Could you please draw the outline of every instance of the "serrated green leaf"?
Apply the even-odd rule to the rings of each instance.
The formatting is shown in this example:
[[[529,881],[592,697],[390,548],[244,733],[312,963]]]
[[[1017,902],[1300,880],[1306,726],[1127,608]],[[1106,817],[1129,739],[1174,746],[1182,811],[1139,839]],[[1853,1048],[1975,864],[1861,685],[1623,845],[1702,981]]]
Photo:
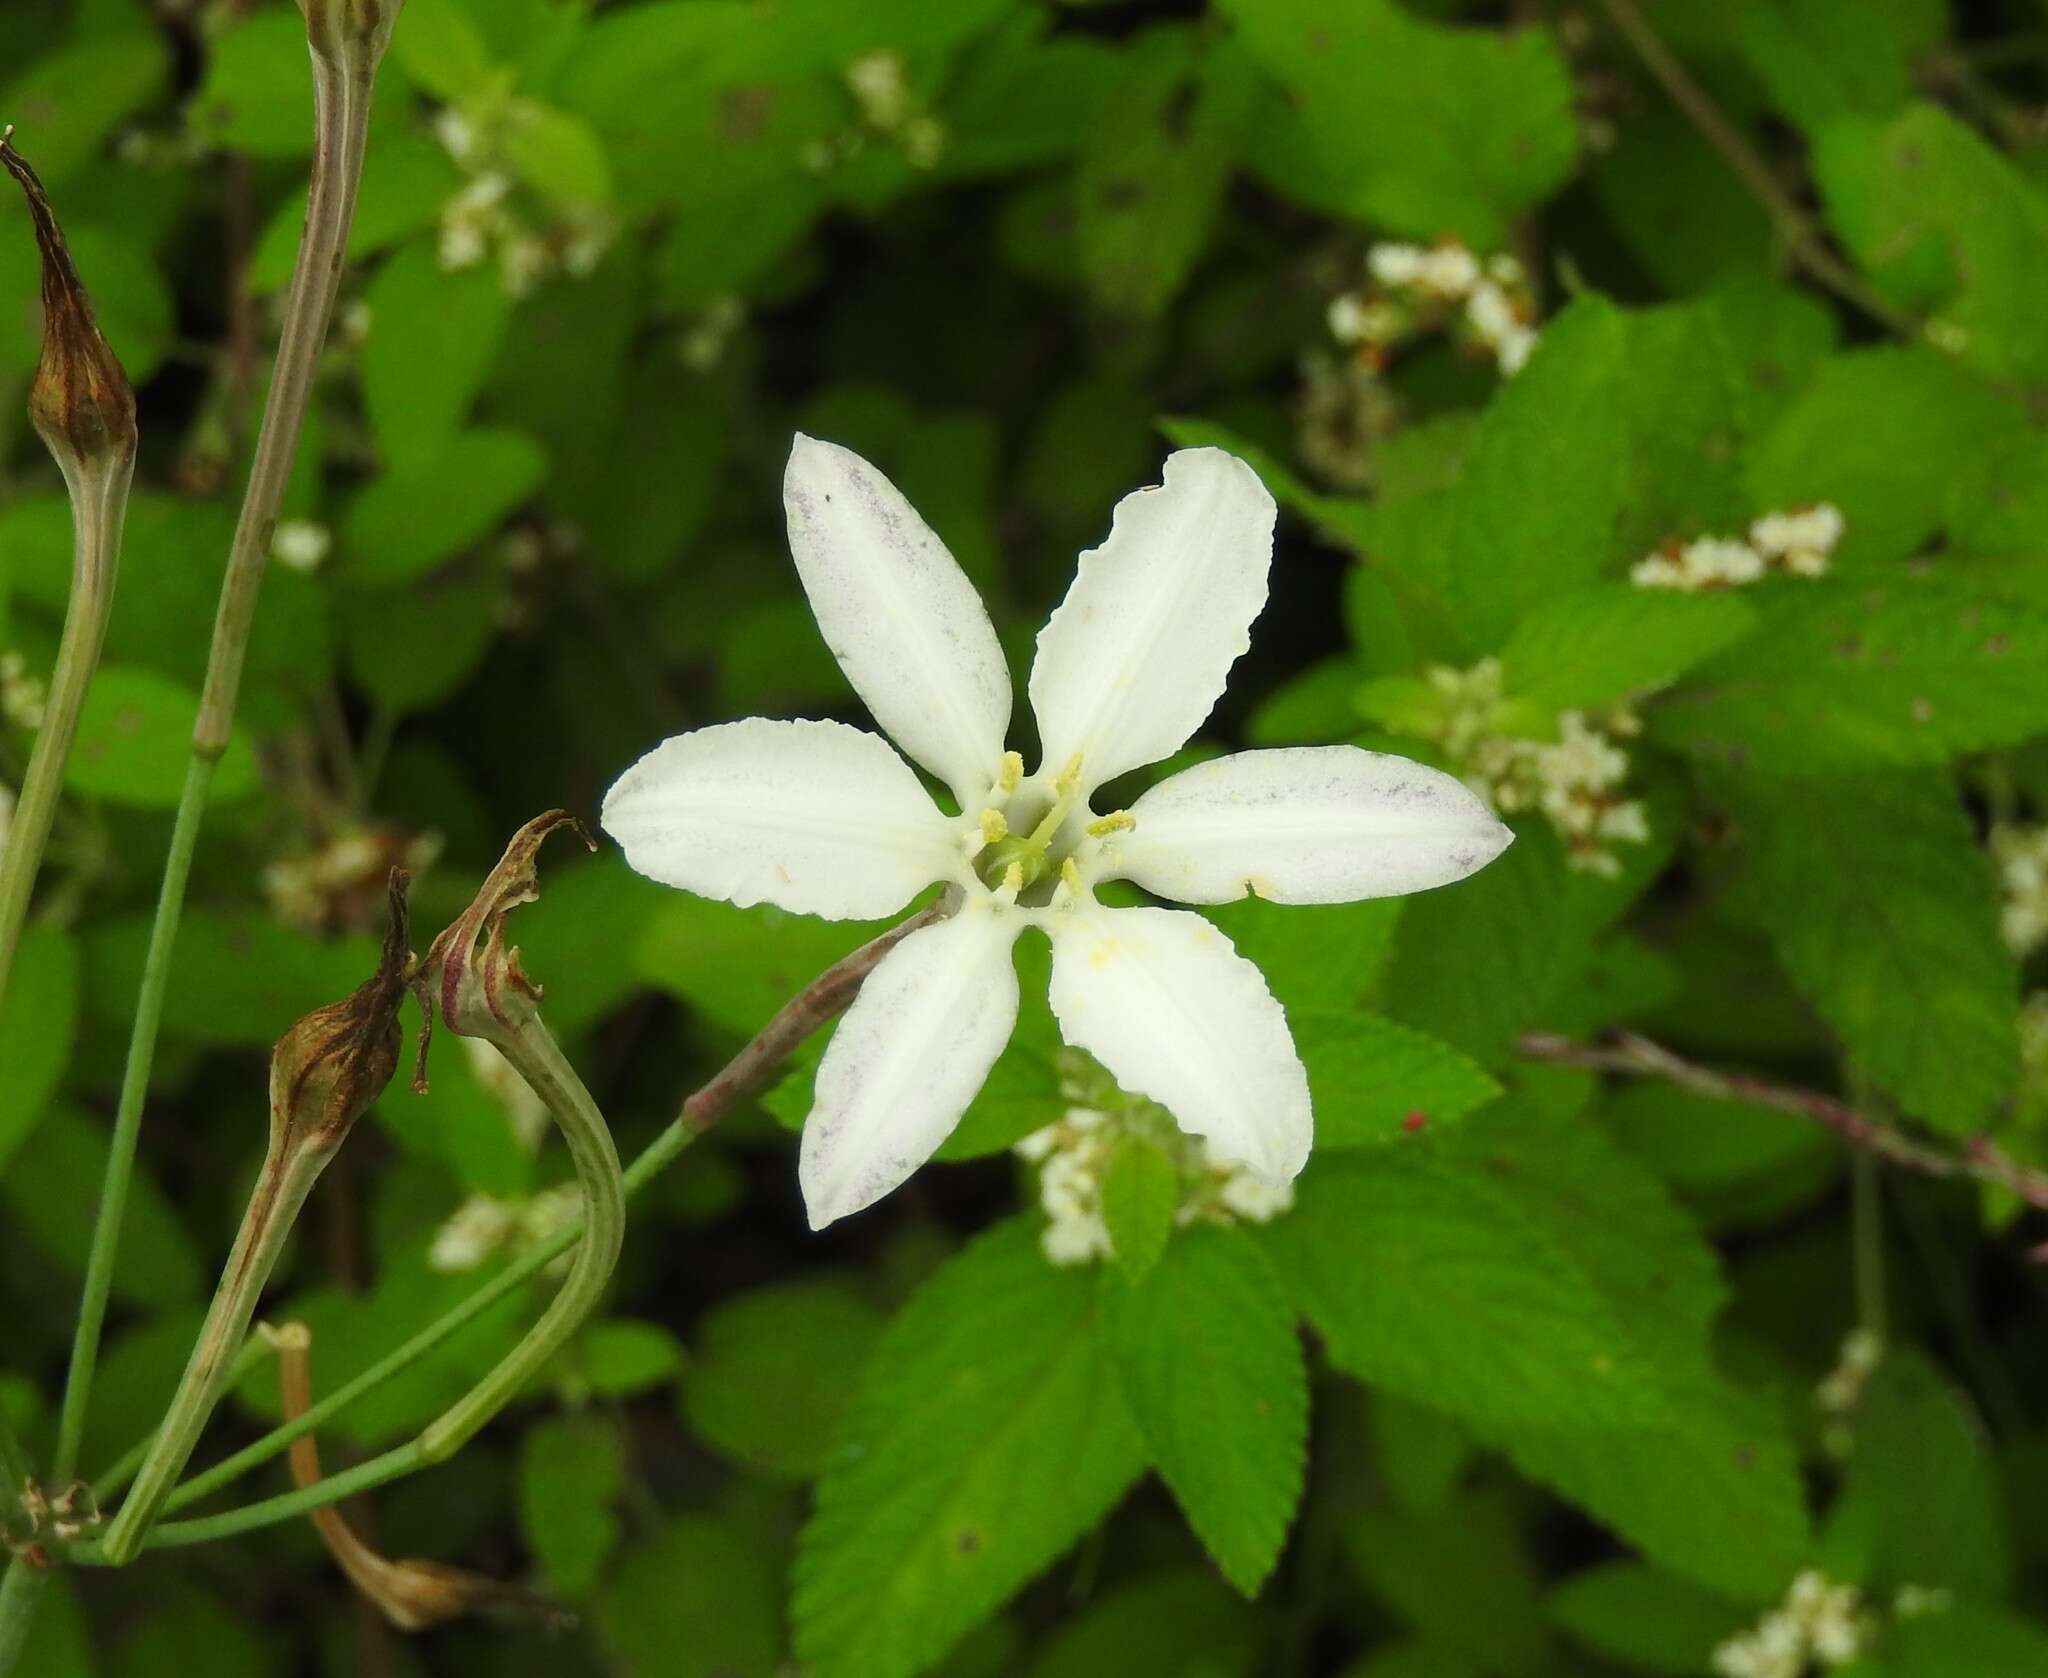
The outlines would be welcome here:
[[[1318,1148],[1337,1149],[1394,1142],[1418,1130],[1453,1123],[1500,1094],[1500,1085],[1467,1056],[1421,1032],[1370,1014],[1294,1011],[1288,1020],[1309,1075]]]
[[[2017,967],[1999,934],[1990,867],[1946,778],[1932,773],[1842,778],[1789,785],[1757,780],[1730,783],[1726,795],[1744,834],[1745,905],[1797,986],[1841,1039],[1855,1065],[1914,1117],[1960,1134],[1992,1123],[2016,1076]]]
[[[1502,1193],[1417,1151],[1384,1149],[1323,1157],[1300,1179],[1295,1211],[1265,1228],[1264,1236],[1335,1364],[1361,1379],[1444,1409],[1486,1428],[1535,1425],[1588,1432],[1658,1422],[1665,1412],[1652,1375],[1601,1294]]]
[[[1165,1253],[1173,1228],[1180,1195],[1179,1171],[1162,1147],[1148,1137],[1130,1132],[1117,1139],[1101,1177],[1100,1206],[1117,1268],[1133,1285],[1143,1279]]]
[[[610,1418],[590,1413],[542,1420],[529,1427],[520,1440],[518,1497],[521,1525],[529,1547],[542,1566],[553,1591],[571,1599],[583,1596],[595,1583],[621,1532],[613,1506],[622,1486],[625,1466],[624,1446]]]
[[[722,1302],[701,1322],[679,1387],[683,1414],[697,1433],[721,1452],[743,1464],[779,1475],[810,1477],[827,1466],[831,1444],[853,1390],[853,1383],[882,1327],[878,1312],[846,1287],[824,1281],[800,1281],[753,1289]]]
[[[922,1669],[1048,1563],[1115,1502],[1144,1466],[1144,1446],[1114,1382],[1100,1338],[1094,1276],[1047,1265],[1030,1224],[1014,1219],[991,1231],[943,1267],[910,1302],[877,1346],[818,1490],[816,1510],[799,1543],[793,1615],[798,1656],[825,1678],[904,1678]]]
[[[1942,762],[1961,752],[2016,743],[2048,727],[2048,609],[2004,599],[1953,571],[1933,575],[1787,581],[1755,589],[1762,621],[1749,638],[1701,668],[1652,712],[1648,723],[1653,736],[1703,758],[1749,772],[1801,775]]]
[[[1539,607],[1519,624],[1500,653],[1509,692],[1554,710],[1589,707],[1665,687],[1745,634],[1757,622],[1754,610],[1731,594],[1695,595],[1612,584],[1566,594]]]
[[[1364,1007],[1375,994],[1393,953],[1395,934],[1407,900],[1396,898],[1370,899],[1348,904],[1312,906],[1276,904],[1249,895],[1235,902],[1204,907],[1203,913],[1221,928],[1240,954],[1257,966],[1288,1013],[1348,1011]]]
[[[1107,1276],[1103,1291],[1105,1344],[1153,1462],[1211,1555],[1238,1590],[1254,1596],[1276,1562],[1302,1490],[1307,1430],[1307,1380],[1291,1304],[1271,1261],[1252,1239],[1238,1231],[1198,1226],[1182,1233],[1141,1282]]]

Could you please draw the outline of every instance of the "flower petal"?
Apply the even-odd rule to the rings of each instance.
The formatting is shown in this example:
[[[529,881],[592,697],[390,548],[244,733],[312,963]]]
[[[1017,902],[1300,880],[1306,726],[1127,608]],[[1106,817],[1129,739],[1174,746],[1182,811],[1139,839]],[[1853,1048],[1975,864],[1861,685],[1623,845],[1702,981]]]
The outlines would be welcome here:
[[[816,1075],[813,1106],[803,1129],[799,1177],[813,1230],[872,1204],[906,1180],[950,1134],[1009,1039],[1018,1011],[1019,991],[1010,951],[1023,919],[985,898],[971,898],[956,915],[911,934],[877,965],[834,1033]]]
[[[1162,759],[1181,747],[1207,717],[1224,687],[1231,664],[1249,647],[1249,626],[1265,603],[1275,520],[1274,500],[1249,466],[1220,449],[1198,448],[1174,452],[1165,462],[1163,486],[1136,491],[1119,502],[1106,542],[1082,555],[1075,581],[1039,636],[1029,690],[1044,747],[1044,768],[1056,776],[1078,752],[1082,785],[1088,790],[1129,769]]]
[[[1215,1149],[1276,1186],[1291,1180],[1306,1162],[1313,1134],[1308,1082],[1280,1005],[1253,964],[1238,955],[1224,933],[1195,913],[1156,909],[1082,906],[1048,915],[1054,953],[1049,999],[1067,1043],[1093,1054],[1125,1089],[1164,1104],[1184,1130],[1207,1138]]]
[[[635,870],[656,880],[744,907],[765,901],[788,910],[835,919],[867,919],[894,913],[932,882],[957,876],[962,852],[953,828],[908,766],[880,737],[839,722],[748,719],[671,737],[631,766],[607,793],[600,820]]]
[[[1332,903],[1421,891],[1467,877],[1498,855],[1514,837],[1478,796],[1453,776],[1407,759],[1346,746],[1251,751],[1211,760],[1174,775],[1146,792],[1131,808],[1134,827],[1113,837],[1106,851],[1106,868],[1161,896],[1192,904],[1234,901],[1248,892],[1278,903]]]
[[[984,604],[943,543],[881,472],[844,447],[798,435],[785,472],[784,498],[791,549],[809,602],[827,645],[879,724],[909,756],[942,778],[965,804],[983,795],[999,770],[1013,701],[1009,672]]]

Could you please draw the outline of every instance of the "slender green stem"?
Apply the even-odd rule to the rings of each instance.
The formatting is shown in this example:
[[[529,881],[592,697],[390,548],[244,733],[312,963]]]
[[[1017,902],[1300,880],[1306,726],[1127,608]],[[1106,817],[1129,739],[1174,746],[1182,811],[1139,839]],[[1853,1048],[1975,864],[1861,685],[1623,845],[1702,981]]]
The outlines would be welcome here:
[[[752,1090],[757,1089],[800,1043],[849,1005],[867,974],[906,936],[944,914],[950,906],[943,903],[919,912],[833,965],[780,1009],[763,1030],[685,1101],[677,1119],[661,1131],[622,1174],[625,1196],[637,1194]],[[206,1497],[287,1449],[292,1442],[322,1426],[365,1394],[385,1384],[535,1276],[581,1238],[583,1223],[581,1216],[525,1252],[457,1305],[419,1330],[409,1340],[294,1418],[177,1488],[164,1503],[173,1511]]]
[[[163,1523],[151,1529],[147,1541],[151,1548],[180,1546],[222,1538],[294,1519],[348,1497],[402,1477],[431,1464],[420,1437],[352,1468],[320,1480],[318,1484],[210,1516]],[[74,1560],[113,1560],[103,1547],[96,1558],[88,1546],[73,1547]]]
[[[571,1153],[583,1195],[582,1233],[568,1275],[540,1319],[495,1369],[423,1432],[417,1442],[427,1462],[438,1462],[452,1455],[525,1387],[596,1308],[624,1242],[625,1200],[620,1162],[606,1121],[537,1014],[512,1031],[492,1033],[490,1039],[552,1111]]]
[[[156,1430],[137,1441],[92,1484],[94,1499],[104,1505],[129,1484],[141,1466],[156,1438]],[[224,1392],[233,1390],[256,1367],[271,1356],[272,1347],[262,1333],[257,1333],[245,1339],[222,1384]]]
[[[0,1410],[0,1510],[11,1508],[15,1497],[31,1480],[33,1471],[29,1456],[4,1412]]]
[[[176,813],[132,1026],[128,1051],[93,1233],[61,1413],[52,1476],[62,1481],[75,1472],[82,1439],[156,1040],[169,979],[171,957],[203,810],[213,771],[213,759],[191,758]]]
[[[0,1580],[0,1678],[14,1672],[32,1627],[35,1613],[51,1575],[51,1569],[33,1567],[17,1557],[9,1564]]]
[[[377,54],[367,50],[334,57],[316,48],[312,55],[316,141],[306,221],[288,295],[272,382],[226,570],[185,786],[177,809],[134,1019],[65,1393],[54,1468],[60,1480],[74,1471],[84,1423],[176,934],[212,771],[228,742],[261,579],[343,268],[367,138]]]
[[[75,553],[72,588],[43,718],[18,799],[6,845],[0,848],[0,1004],[4,1004],[12,967],[31,894],[54,819],[89,683],[96,669],[110,612],[132,471],[132,457],[71,472]]]
[[[133,1557],[148,1526],[171,1491],[232,1374],[232,1360],[244,1342],[257,1305],[301,1209],[329,1155],[301,1148],[269,1154],[251,1199],[204,1324],[194,1344],[184,1374],[125,1500],[101,1543],[107,1558],[118,1564]]]

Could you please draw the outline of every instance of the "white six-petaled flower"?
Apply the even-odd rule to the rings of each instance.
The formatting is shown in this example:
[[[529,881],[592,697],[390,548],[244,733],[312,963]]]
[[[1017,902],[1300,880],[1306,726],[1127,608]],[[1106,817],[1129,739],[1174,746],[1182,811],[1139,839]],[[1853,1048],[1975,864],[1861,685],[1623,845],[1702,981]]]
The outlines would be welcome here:
[[[1039,637],[1028,689],[1043,749],[1036,774],[1005,743],[1013,705],[1008,670],[984,605],[946,548],[881,472],[845,448],[799,436],[783,486],[792,553],[821,632],[855,689],[902,752],[949,787],[961,814],[948,814],[885,739],[839,722],[742,720],[669,738],[628,770],[606,796],[602,822],[640,873],[706,896],[840,919],[892,915],[937,881],[958,890],[957,910],[905,938],[870,974],[823,1056],[801,1145],[800,1182],[814,1229],[866,1207],[904,1181],[948,1136],[1010,1037],[1020,1001],[1010,946],[1029,927],[1051,938],[1050,1002],[1065,1037],[1224,1156],[1278,1186],[1303,1168],[1313,1135],[1308,1082],[1281,1008],[1260,974],[1205,917],[1177,910],[1102,906],[1094,887],[1116,877],[1178,902],[1331,903],[1418,891],[1466,877],[1500,853],[1512,836],[1456,778],[1406,760],[1347,746],[1249,751],[1205,762],[1162,780],[1126,809],[1098,815],[1090,801],[1105,782],[1176,753],[1208,717],[1266,599],[1276,507],[1251,468],[1217,448],[1181,450],[1166,460],[1163,485],[1128,495]]]

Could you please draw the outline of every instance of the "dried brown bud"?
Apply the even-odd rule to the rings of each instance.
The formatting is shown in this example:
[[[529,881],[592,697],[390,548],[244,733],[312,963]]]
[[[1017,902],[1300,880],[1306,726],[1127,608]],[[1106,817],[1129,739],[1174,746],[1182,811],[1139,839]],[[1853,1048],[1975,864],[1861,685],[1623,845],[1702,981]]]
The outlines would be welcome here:
[[[560,809],[536,817],[520,829],[466,911],[435,939],[417,973],[423,1018],[414,1088],[423,1090],[426,1053],[434,1008],[438,1007],[447,1027],[459,1035],[486,1036],[514,1029],[541,999],[542,989],[523,973],[517,948],[504,944],[504,925],[511,910],[538,897],[535,857],[546,836],[563,827],[574,830],[594,852],[597,843],[578,820]]]
[[[389,875],[390,922],[378,970],[349,997],[309,1013],[282,1037],[273,1052],[270,1081],[272,1150],[279,1158],[300,1147],[332,1152],[393,1077],[403,1045],[398,1016],[409,978],[407,872],[394,868]]]
[[[98,328],[92,306],[39,178],[11,144],[12,126],[0,134],[0,163],[18,180],[26,196],[42,264],[43,344],[29,399],[31,421],[68,476],[81,467],[131,469],[138,441],[133,390],[117,357]]]
[[[309,41],[315,52],[339,61],[353,60],[366,68],[374,66],[385,50],[405,0],[298,0],[306,21]]]

